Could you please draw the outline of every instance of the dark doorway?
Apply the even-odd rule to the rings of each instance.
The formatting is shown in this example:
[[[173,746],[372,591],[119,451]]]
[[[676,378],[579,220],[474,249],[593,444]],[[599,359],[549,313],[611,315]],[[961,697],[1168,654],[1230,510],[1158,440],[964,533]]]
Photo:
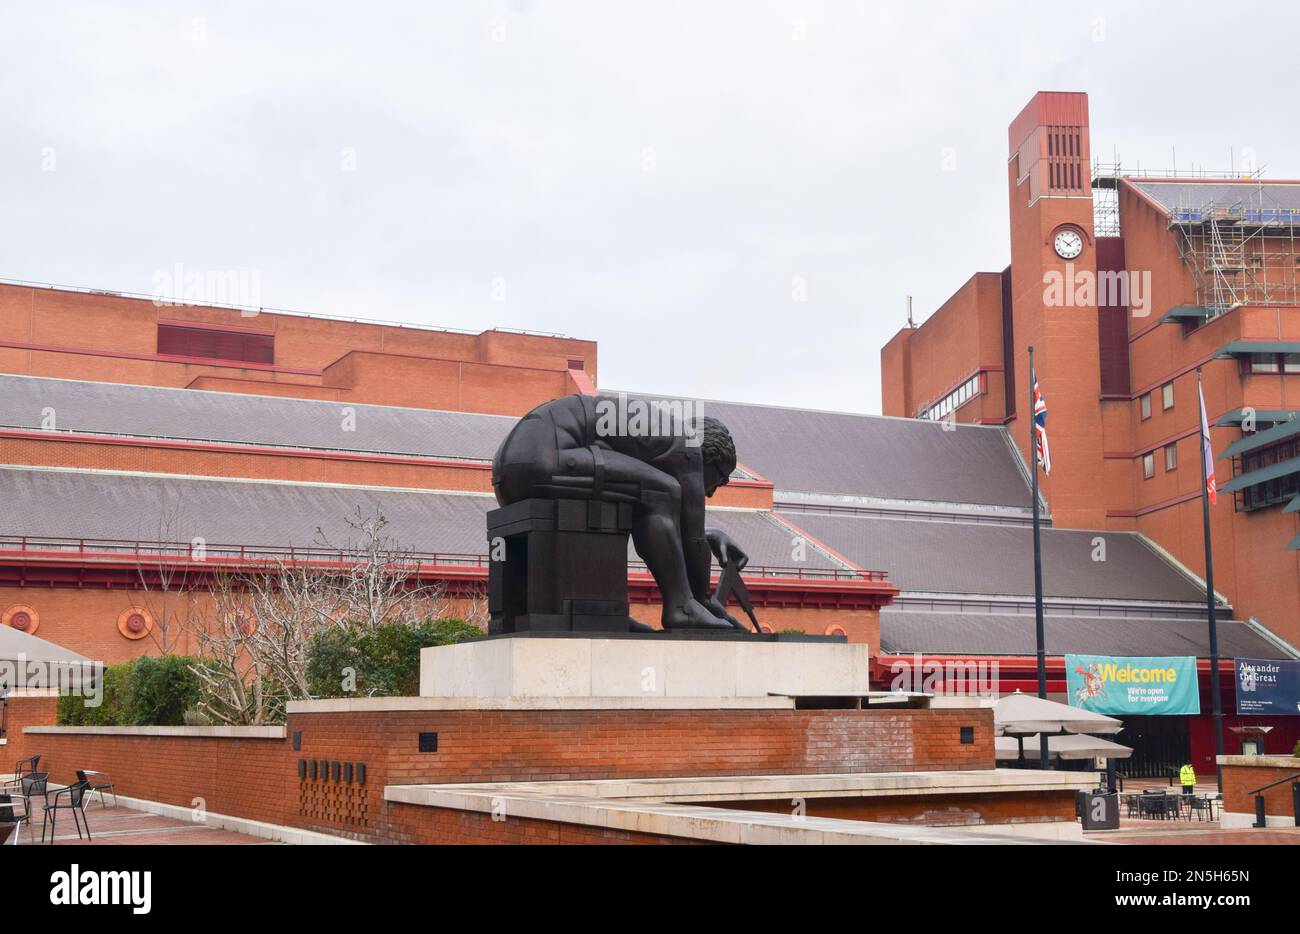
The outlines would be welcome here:
[[[1118,771],[1127,777],[1167,778],[1183,765],[1191,761],[1191,748],[1188,718],[1183,716],[1124,716],[1125,728],[1114,738],[1118,742],[1133,749],[1133,755],[1127,760],[1118,760]]]

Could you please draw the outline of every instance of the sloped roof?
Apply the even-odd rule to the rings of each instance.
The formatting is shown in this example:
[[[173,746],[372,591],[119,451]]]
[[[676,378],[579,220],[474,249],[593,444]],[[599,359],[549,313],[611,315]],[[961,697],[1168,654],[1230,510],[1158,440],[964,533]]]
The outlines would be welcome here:
[[[970,425],[945,426],[929,421],[693,399],[702,406],[703,413],[720,419],[734,436],[739,461],[772,482],[779,491],[825,493],[896,500],[1030,507],[1030,491],[1002,428]]]
[[[0,426],[42,429],[47,412],[53,411],[56,430],[119,435],[480,460],[489,460],[516,420],[512,417],[205,391],[6,375],[0,375]],[[944,427],[935,422],[733,403],[703,401],[703,412],[723,420],[734,434],[740,461],[785,491],[836,494],[895,500],[1003,506],[1029,508],[1029,489],[1002,428],[964,425]]]
[[[1220,209],[1240,205],[1244,208],[1260,210],[1278,209],[1295,211],[1300,210],[1300,183],[1260,183],[1253,180],[1231,181],[1168,181],[1128,179],[1128,182],[1161,205],[1167,212],[1180,211],[1200,211],[1212,206]]]
[[[789,519],[859,566],[886,571],[890,580],[904,592],[922,592],[1033,595],[1032,528],[1028,527],[945,521],[920,521],[853,515],[833,515],[803,512],[790,514]],[[1125,600],[1203,601],[1204,592],[1134,533],[1068,530],[1045,527],[1042,531],[1044,590],[1046,596]],[[1105,561],[1093,561],[1096,538],[1105,539]]]
[[[1031,656],[1035,654],[1035,617],[1031,614],[996,614],[916,611],[886,608],[881,611],[881,647],[885,653],[908,653],[1009,656]],[[1208,630],[1205,620],[1120,617],[1050,616],[1045,617],[1045,646],[1048,655],[1083,654],[1126,656],[1186,656],[1209,657]],[[1220,620],[1217,626],[1220,657],[1285,658],[1289,656],[1245,622]]]
[[[0,467],[0,501],[6,505],[5,534],[44,538],[68,538],[113,541],[188,542],[199,537],[210,546],[225,545],[276,548],[347,547],[359,538],[349,520],[382,514],[388,523],[383,533],[405,551],[462,555],[487,554],[485,513],[497,505],[491,495],[354,487]],[[708,511],[707,522],[729,534],[749,552],[752,566],[791,567],[794,533],[771,517],[753,510],[714,509]],[[843,566],[815,549],[808,549],[801,567],[810,570],[833,570]]]
[[[205,391],[7,375],[0,375],[0,426],[42,429],[47,410],[53,412],[56,430],[218,442],[489,460],[516,420],[512,417]]]

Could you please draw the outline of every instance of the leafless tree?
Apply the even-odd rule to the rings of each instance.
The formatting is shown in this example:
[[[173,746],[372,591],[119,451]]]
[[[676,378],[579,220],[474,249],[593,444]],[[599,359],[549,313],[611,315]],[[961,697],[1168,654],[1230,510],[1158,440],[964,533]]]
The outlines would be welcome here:
[[[179,543],[181,535],[181,514],[179,504],[164,502],[161,507],[152,543],[142,543],[144,549],[135,552],[135,566],[140,602],[152,618],[154,623],[147,635],[162,656],[176,651],[184,634],[192,600],[192,578],[184,559],[193,559],[196,554],[195,541],[186,546]],[[200,542],[196,553],[200,560],[205,556]]]
[[[204,663],[194,668],[204,685],[206,698],[199,707],[211,719],[224,723],[266,723],[280,718],[285,701],[311,697],[306,671],[308,649],[314,636],[335,627],[368,631],[387,621],[412,625],[446,616],[451,606],[443,587],[419,581],[419,557],[405,551],[384,532],[389,522],[379,513],[367,516],[358,511],[349,521],[350,539],[342,544],[329,543],[318,528],[316,545],[304,552],[270,554],[258,569],[213,575],[208,594],[208,614],[192,633]],[[471,613],[477,604],[471,597]]]

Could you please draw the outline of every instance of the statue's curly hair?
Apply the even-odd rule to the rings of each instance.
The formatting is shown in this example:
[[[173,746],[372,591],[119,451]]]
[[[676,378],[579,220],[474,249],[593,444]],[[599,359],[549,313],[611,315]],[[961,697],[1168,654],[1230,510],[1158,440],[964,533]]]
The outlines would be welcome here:
[[[703,464],[717,464],[724,479],[729,476],[736,467],[737,459],[733,438],[725,425],[715,418],[705,416],[702,421],[701,430],[702,434],[701,447]]]

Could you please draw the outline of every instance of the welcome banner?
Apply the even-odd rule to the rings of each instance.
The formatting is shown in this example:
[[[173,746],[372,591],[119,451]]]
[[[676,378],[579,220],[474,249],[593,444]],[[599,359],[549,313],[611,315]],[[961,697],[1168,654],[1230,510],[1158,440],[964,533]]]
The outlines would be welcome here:
[[[1300,715],[1300,661],[1292,660],[1236,658],[1234,662],[1236,678],[1236,705],[1238,714],[1265,715]]]
[[[1065,655],[1068,699],[1071,705],[1094,712],[1111,715],[1186,715],[1200,713],[1196,661],[1195,657],[1124,657]]]

